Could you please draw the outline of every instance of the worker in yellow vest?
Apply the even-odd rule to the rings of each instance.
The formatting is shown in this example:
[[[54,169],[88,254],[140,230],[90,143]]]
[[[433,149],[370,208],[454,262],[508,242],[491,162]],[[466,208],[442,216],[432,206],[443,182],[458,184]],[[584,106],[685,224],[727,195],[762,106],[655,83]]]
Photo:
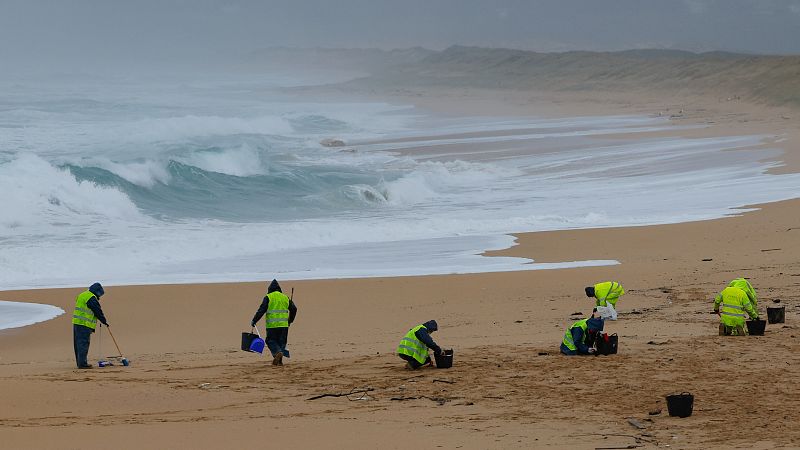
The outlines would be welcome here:
[[[753,319],[758,319],[758,313],[756,309],[752,304],[745,291],[739,288],[729,286],[724,289],[715,297],[714,306],[714,312],[720,316],[719,335],[724,336],[735,335],[742,336],[746,334],[746,318],[748,315]]]
[[[434,320],[430,320],[422,324],[411,328],[401,340],[398,346],[397,351],[398,356],[407,362],[407,368],[414,370],[426,365],[431,365],[431,360],[428,349],[432,349],[436,355],[440,355],[443,351],[433,340],[430,334],[438,330],[438,323]]]
[[[595,307],[593,312],[598,312],[603,319],[608,320],[617,320],[616,304],[620,296],[624,295],[625,291],[619,282],[613,281],[605,281],[585,288],[586,297],[595,298]]]
[[[595,337],[603,330],[604,324],[603,320],[599,318],[591,317],[589,318],[580,320],[573,323],[565,332],[560,348],[562,353],[569,356],[594,354],[596,350],[593,346]]]
[[[76,298],[72,321],[73,325],[73,341],[77,367],[80,369],[89,369],[93,368],[88,363],[87,359],[90,343],[91,334],[95,332],[98,319],[103,325],[108,326],[108,323],[100,306],[99,299],[104,293],[104,289],[100,283],[94,283],[85,291],[79,294]]]
[[[291,298],[283,294],[280,285],[274,278],[269,285],[267,294],[263,299],[261,305],[252,319],[251,323],[251,327],[255,327],[257,322],[262,316],[266,316],[266,337],[265,342],[273,357],[272,365],[283,365],[283,358],[291,356],[289,352],[286,348],[288,340],[288,334],[289,326],[294,322],[297,312],[297,308]]]
[[[756,292],[748,280],[744,278],[736,278],[729,283],[727,287],[735,287],[740,289],[744,291],[749,299],[753,307],[757,309],[758,305],[758,300]]]

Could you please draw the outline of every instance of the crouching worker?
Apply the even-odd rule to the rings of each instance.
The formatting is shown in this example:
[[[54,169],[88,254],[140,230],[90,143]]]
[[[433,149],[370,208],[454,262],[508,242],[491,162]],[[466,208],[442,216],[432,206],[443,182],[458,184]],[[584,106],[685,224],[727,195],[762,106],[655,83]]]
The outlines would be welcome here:
[[[262,316],[266,315],[266,337],[265,342],[273,357],[272,365],[283,365],[282,360],[284,356],[289,357],[289,353],[286,348],[288,339],[288,329],[295,319],[297,312],[297,308],[290,298],[283,294],[280,286],[277,280],[273,279],[268,288],[267,294],[263,299],[261,305],[252,319],[251,323],[251,327],[255,327],[258,321]]]
[[[441,348],[434,342],[430,334],[438,330],[438,326],[435,320],[431,320],[421,325],[411,328],[401,340],[397,350],[398,356],[407,362],[407,367],[413,370],[432,363],[429,354],[428,349],[432,349],[436,355],[440,355],[442,352]]]
[[[597,334],[603,330],[604,324],[603,319],[591,317],[593,318],[583,319],[575,322],[566,330],[560,349],[562,353],[569,356],[594,354],[596,350],[593,346],[594,340]]]
[[[742,336],[746,334],[746,318],[748,314],[753,319],[758,319],[758,312],[751,302],[746,292],[740,288],[728,286],[724,289],[715,297],[714,306],[714,312],[718,314],[720,318],[719,331],[719,336]]]

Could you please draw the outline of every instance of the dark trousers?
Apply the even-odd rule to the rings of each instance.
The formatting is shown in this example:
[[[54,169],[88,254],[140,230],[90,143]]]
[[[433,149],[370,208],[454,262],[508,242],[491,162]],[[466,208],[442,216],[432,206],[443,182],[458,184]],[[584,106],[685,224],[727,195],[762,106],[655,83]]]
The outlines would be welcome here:
[[[417,369],[423,366],[424,364],[419,363],[414,357],[408,355],[402,354],[398,354],[399,357],[404,360],[408,362],[412,368],[413,369]],[[429,356],[426,360],[425,364],[430,364],[431,360]]]
[[[73,340],[76,363],[79,368],[83,366],[89,366],[87,359],[90,344],[90,340],[93,330],[85,326],[73,324]]]
[[[273,356],[279,352],[282,352],[285,357],[289,357],[289,353],[286,349],[288,338],[288,327],[283,327],[281,328],[267,328],[266,333],[266,344]]]

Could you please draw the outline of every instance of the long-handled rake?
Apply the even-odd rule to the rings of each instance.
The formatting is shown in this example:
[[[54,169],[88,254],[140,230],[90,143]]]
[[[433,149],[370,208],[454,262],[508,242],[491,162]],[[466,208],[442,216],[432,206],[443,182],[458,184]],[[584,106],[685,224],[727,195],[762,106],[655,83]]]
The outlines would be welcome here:
[[[114,343],[116,348],[119,355],[118,357],[123,366],[129,366],[129,361],[128,359],[124,357],[121,351],[113,334],[110,329],[110,327],[106,327]]]

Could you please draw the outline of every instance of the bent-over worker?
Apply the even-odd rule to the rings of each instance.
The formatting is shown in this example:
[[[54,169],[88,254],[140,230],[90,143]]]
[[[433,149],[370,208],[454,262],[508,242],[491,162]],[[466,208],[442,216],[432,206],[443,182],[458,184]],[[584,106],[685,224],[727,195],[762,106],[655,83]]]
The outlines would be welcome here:
[[[755,309],[758,307],[758,300],[756,292],[748,280],[744,278],[736,278],[729,283],[727,287],[735,287],[740,289],[744,291]]]
[[[99,301],[100,297],[104,294],[104,290],[101,284],[97,282],[91,285],[87,290],[79,294],[76,298],[72,321],[73,327],[73,341],[77,367],[80,369],[90,369],[93,367],[88,364],[87,358],[90,344],[91,334],[95,332],[96,325],[98,320],[104,325],[108,327],[108,323],[101,308]]]
[[[758,319],[758,313],[748,297],[746,292],[740,288],[728,286],[724,289],[715,297],[714,304],[714,312],[718,314],[720,318],[719,331],[720,336],[729,336],[731,335],[742,336],[746,334],[746,318],[748,314],[753,319]]]
[[[288,333],[289,327],[295,319],[297,312],[297,308],[292,299],[283,294],[280,285],[274,278],[268,286],[268,291],[261,304],[251,321],[251,327],[255,327],[257,322],[262,316],[266,315],[266,344],[270,351],[273,357],[272,365],[283,365],[282,360],[284,356],[289,358],[289,353],[286,347],[288,339]]]
[[[401,340],[397,350],[398,356],[407,362],[407,367],[413,370],[432,363],[429,355],[428,349],[433,350],[436,355],[440,355],[443,351],[433,340],[430,334],[438,330],[438,326],[436,320],[430,320],[422,324],[411,328]]]
[[[586,297],[595,297],[595,312],[599,312],[603,319],[617,320],[616,304],[619,298],[626,293],[621,284],[615,281],[605,281],[585,288]]]

